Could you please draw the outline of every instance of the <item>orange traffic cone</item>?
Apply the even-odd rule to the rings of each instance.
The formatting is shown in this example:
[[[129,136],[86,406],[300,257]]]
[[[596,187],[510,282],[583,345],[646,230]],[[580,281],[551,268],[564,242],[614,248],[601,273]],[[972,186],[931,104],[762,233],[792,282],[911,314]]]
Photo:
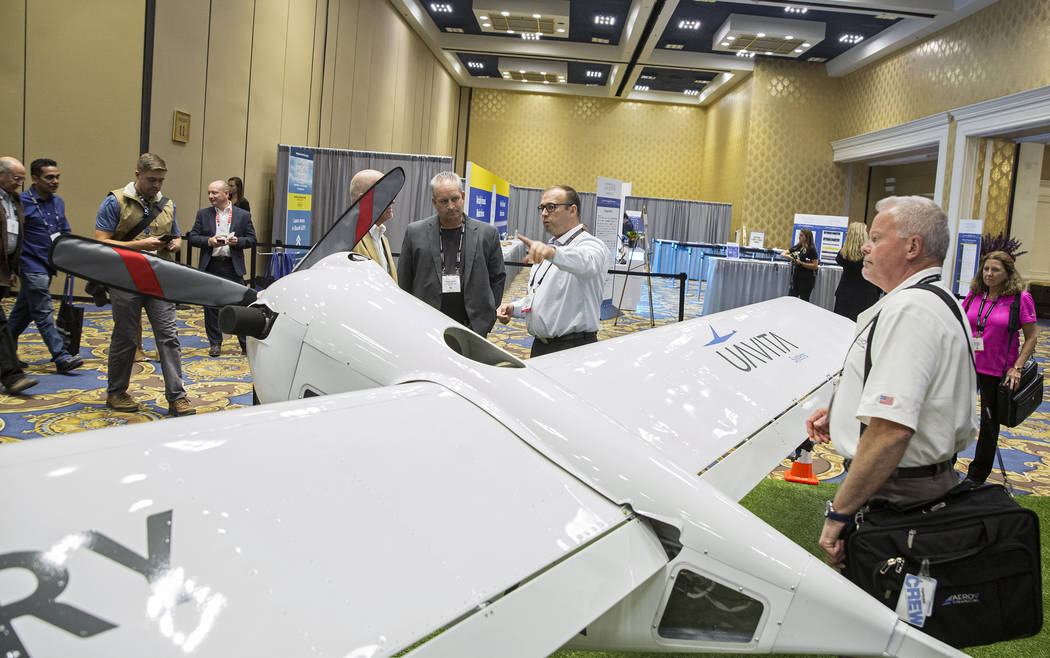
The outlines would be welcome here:
[[[793,461],[790,471],[784,473],[784,479],[788,481],[814,485],[818,485],[818,479],[814,476],[812,466],[812,455],[811,451],[801,448],[799,456]]]

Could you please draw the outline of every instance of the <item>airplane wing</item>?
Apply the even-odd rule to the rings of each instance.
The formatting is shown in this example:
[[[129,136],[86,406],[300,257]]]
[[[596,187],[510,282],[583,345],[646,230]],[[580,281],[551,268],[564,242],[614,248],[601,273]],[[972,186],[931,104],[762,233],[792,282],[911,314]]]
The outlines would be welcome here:
[[[553,623],[522,626],[521,652],[545,656],[667,564],[667,555],[643,522],[552,464],[483,411],[437,384],[417,384],[296,401],[188,418],[189,422],[136,425],[79,434],[73,439],[41,439],[3,446],[0,502],[0,655],[28,657],[86,655],[109,656],[388,656],[465,619],[486,620],[488,605],[535,612]],[[461,625],[441,642],[493,644],[495,628],[522,617],[504,612],[495,624]]]

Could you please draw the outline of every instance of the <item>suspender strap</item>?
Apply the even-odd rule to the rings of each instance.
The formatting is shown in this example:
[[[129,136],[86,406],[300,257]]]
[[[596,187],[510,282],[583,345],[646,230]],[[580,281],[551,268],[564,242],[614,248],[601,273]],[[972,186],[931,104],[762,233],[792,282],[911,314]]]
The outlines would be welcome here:
[[[144,218],[126,234],[118,240],[124,241],[139,234],[157,217],[169,201],[168,197],[162,197],[157,203],[153,204],[149,212],[144,214]]]

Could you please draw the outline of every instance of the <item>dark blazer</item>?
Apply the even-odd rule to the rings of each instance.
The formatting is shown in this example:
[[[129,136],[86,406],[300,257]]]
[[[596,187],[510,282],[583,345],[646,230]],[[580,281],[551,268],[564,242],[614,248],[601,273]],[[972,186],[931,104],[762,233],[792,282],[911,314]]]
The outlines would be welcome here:
[[[12,195],[12,204],[15,209],[20,228],[14,250],[9,259],[8,254],[8,245],[10,238],[7,229],[7,217],[4,206],[0,203],[0,287],[11,287],[10,276],[18,272],[23,243],[24,223],[24,217],[20,194]]]
[[[462,261],[461,287],[470,329],[485,337],[495,324],[495,312],[502,299],[506,275],[498,233],[494,226],[464,216],[465,228]],[[434,216],[409,224],[406,228],[397,267],[399,286],[421,300],[440,310],[442,297],[440,274],[442,267],[438,242],[440,238],[438,217]]]
[[[230,246],[231,261],[238,275],[242,277],[246,274],[244,259],[244,250],[250,250],[256,243],[256,236],[250,213],[235,206],[232,208],[231,225],[231,233],[237,235],[238,243]],[[216,230],[215,215],[215,209],[211,206],[198,210],[193,227],[188,235],[190,245],[201,249],[199,264],[199,269],[205,270],[210,262],[213,248],[208,244],[209,238],[215,235]]]

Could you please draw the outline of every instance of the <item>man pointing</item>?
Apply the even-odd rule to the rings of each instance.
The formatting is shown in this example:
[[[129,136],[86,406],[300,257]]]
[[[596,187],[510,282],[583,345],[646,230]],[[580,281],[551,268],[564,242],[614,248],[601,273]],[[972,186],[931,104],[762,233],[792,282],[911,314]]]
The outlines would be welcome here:
[[[554,238],[549,244],[519,236],[529,250],[523,261],[532,265],[525,297],[514,302],[502,304],[497,311],[497,319],[506,325],[512,316],[525,318],[527,331],[535,337],[531,352],[534,357],[597,341],[602,296],[603,276],[609,255],[604,243],[586,231],[579,221],[580,203],[578,193],[570,186],[558,185],[545,190],[538,208],[545,228]]]

